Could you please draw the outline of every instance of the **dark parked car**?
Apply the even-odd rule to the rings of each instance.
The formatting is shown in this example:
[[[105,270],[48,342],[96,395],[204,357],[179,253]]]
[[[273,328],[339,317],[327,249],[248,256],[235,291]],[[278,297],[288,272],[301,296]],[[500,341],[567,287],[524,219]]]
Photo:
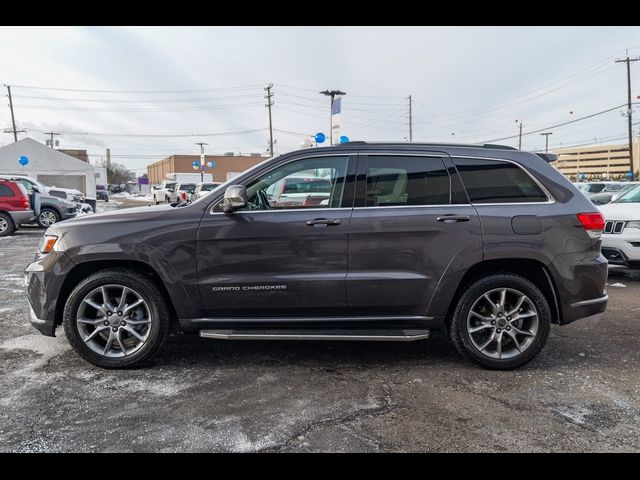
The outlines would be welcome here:
[[[546,343],[551,323],[564,324],[605,311],[608,298],[604,290],[608,265],[600,250],[604,220],[596,207],[550,164],[557,156],[524,152],[507,147],[430,144],[372,144],[353,142],[338,146],[296,151],[261,163],[234,179],[234,184],[189,203],[136,208],[78,218],[48,228],[34,262],[25,271],[33,325],[43,334],[52,336],[61,323],[73,348],[90,363],[109,368],[137,367],[156,353],[172,328],[217,339],[370,340],[406,341],[428,338],[431,329],[444,327],[460,353],[487,368],[506,369],[521,366],[536,356]],[[267,190],[282,178],[303,176],[325,179],[331,187],[326,201],[292,207],[271,205]]]
[[[109,199],[108,191],[105,185],[96,185],[96,196],[97,200],[102,200],[108,203]]]
[[[34,219],[34,212],[31,205],[28,192],[20,183],[4,179],[0,179],[0,237],[11,235],[14,231],[18,229],[22,223],[26,223]]]

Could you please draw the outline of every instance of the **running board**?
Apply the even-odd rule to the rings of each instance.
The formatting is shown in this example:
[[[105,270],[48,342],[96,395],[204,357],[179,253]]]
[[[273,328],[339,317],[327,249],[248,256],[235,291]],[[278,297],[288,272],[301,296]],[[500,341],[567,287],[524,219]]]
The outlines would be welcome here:
[[[200,330],[200,337],[227,340],[321,340],[344,341],[413,341],[429,338],[430,329],[334,329],[330,330],[326,329],[248,329],[242,328],[240,329],[216,329]]]

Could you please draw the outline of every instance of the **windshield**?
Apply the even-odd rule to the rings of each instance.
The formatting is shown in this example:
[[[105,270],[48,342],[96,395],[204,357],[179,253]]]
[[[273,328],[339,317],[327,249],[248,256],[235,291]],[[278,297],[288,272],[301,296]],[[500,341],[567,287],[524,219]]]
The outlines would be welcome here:
[[[165,184],[165,188],[173,188],[176,184],[176,182],[166,182]]]
[[[636,185],[636,186],[622,195],[616,200],[611,203],[640,203],[640,185]]]

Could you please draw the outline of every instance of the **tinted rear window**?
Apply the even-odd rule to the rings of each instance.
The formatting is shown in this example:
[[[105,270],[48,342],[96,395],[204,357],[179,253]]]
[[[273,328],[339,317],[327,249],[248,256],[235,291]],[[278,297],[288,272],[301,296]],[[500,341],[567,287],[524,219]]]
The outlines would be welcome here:
[[[196,185],[194,184],[181,184],[180,186],[180,190],[185,191],[189,193],[193,193],[194,190]]]
[[[471,202],[476,203],[510,203],[533,202],[545,202],[549,199],[538,185],[523,169],[512,163],[494,160],[468,159],[454,158],[454,162],[461,176]]]
[[[375,207],[388,206],[433,205],[450,204],[450,184],[449,177],[441,158],[412,156],[370,156],[368,160],[366,205]]]

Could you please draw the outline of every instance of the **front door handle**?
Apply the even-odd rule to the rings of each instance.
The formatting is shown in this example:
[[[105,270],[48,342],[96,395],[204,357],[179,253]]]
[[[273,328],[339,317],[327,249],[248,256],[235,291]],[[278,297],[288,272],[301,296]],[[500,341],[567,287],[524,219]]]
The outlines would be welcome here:
[[[322,225],[340,225],[341,222],[340,219],[331,219],[322,218],[318,219],[309,220],[305,223],[309,226]]]
[[[470,219],[471,218],[467,215],[463,215],[449,214],[448,215],[440,216],[436,218],[437,221],[447,223],[454,223],[458,222],[469,221]]]

